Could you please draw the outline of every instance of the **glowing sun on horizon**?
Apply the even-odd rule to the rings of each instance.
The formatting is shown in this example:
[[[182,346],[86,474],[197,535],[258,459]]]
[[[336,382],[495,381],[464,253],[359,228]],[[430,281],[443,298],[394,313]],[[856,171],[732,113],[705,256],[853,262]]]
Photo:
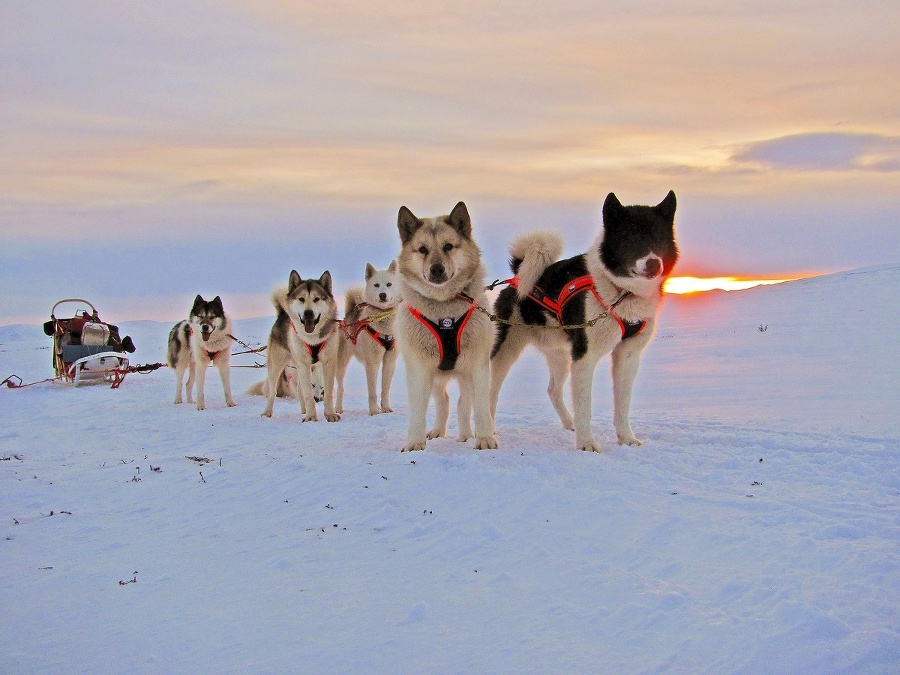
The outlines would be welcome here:
[[[757,279],[733,277],[717,277],[705,278],[686,276],[682,277],[670,277],[666,282],[664,287],[665,293],[678,294],[687,294],[715,290],[724,290],[729,291],[746,289],[761,285],[772,285],[794,280],[797,278],[781,279]]]

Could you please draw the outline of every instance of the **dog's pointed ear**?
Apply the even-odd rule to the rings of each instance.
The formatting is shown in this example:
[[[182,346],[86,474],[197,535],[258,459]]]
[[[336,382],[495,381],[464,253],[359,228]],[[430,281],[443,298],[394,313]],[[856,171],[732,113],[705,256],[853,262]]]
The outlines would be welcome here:
[[[224,313],[224,309],[221,297],[217,295],[209,304],[215,306],[213,307],[219,310],[219,311]]]
[[[296,270],[292,270],[289,276],[288,289],[289,293],[296,289],[302,283],[302,279],[299,274]]]
[[[395,274],[397,270],[397,262],[396,260],[392,260],[387,269],[388,273]]]
[[[451,212],[447,219],[450,225],[459,232],[460,235],[467,238],[471,238],[471,220],[464,202],[460,201]]]
[[[604,226],[614,225],[619,219],[624,210],[624,207],[614,193],[610,192],[607,196],[602,208]]]
[[[201,295],[199,293],[195,298],[192,307],[192,313],[196,310],[205,302]]]
[[[377,271],[375,267],[371,263],[367,263],[365,273],[365,280],[368,281]]]
[[[407,207],[401,206],[398,215],[398,228],[402,244],[407,243],[422,225],[422,221],[415,216]]]
[[[326,270],[320,278],[318,283],[324,288],[329,295],[333,294],[332,293],[332,278],[329,271]]]
[[[674,221],[675,214],[677,203],[675,192],[670,190],[664,200],[653,209],[663,218],[668,222]]]

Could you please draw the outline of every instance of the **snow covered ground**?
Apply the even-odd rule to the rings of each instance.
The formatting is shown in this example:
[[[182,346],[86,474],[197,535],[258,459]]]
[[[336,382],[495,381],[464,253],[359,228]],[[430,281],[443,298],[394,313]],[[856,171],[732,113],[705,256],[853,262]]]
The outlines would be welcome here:
[[[670,298],[638,379],[632,421],[643,447],[615,446],[605,361],[595,377],[594,427],[606,450],[601,455],[576,452],[545,398],[547,371],[538,355],[528,352],[505,385],[498,415],[501,449],[481,452],[447,438],[431,442],[423,453],[400,454],[406,430],[404,371],[395,377],[395,414],[367,416],[362,368],[351,366],[347,412],[340,423],[302,423],[295,403],[278,400],[273,419],[260,418],[264,401],[242,393],[263,371],[234,369],[237,408],[225,408],[216,371],[208,372],[207,411],[173,405],[173,374],[166,369],[128,377],[120,390],[47,384],[0,392],[0,672],[617,673],[627,672],[884,673],[900,671],[900,329],[900,265],[890,265],[739,292]],[[48,340],[37,326],[0,327],[0,378],[15,372],[29,382],[52,375]],[[132,363],[162,361],[169,323],[122,323],[139,347]],[[271,318],[237,322],[237,337],[254,344],[264,341]]]

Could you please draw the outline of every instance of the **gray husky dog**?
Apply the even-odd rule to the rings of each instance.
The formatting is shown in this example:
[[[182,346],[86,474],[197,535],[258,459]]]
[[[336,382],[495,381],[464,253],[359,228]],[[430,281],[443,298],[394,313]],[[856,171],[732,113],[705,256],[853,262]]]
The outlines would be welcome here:
[[[396,365],[398,351],[395,347],[394,330],[394,311],[399,300],[399,285],[396,277],[397,263],[393,260],[386,270],[379,270],[367,262],[365,273],[366,286],[350,288],[345,294],[345,315],[338,352],[336,413],[343,413],[344,381],[349,361],[354,356],[363,364],[366,373],[369,415],[392,412],[390,401],[391,384]],[[381,402],[379,407],[377,393],[378,371],[381,370]]]
[[[271,417],[280,379],[286,367],[291,364],[297,368],[297,389],[303,421],[316,421],[318,417],[312,391],[313,364],[321,363],[324,380],[324,414],[327,421],[336,423],[341,417],[334,410],[333,387],[337,361],[338,341],[335,331],[337,323],[337,308],[332,292],[331,274],[326,270],[318,280],[303,280],[296,270],[291,270],[287,287],[280,287],[273,292],[272,299],[277,315],[267,343],[267,379],[266,388],[267,402],[262,416]]]
[[[185,371],[189,374],[185,388],[187,403],[193,403],[192,393],[195,379],[197,383],[197,395],[196,406],[199,411],[205,408],[205,384],[206,370],[210,363],[216,366],[220,374],[227,406],[235,406],[230,387],[230,361],[233,340],[231,322],[225,313],[220,296],[206,302],[198,293],[187,320],[180,321],[171,330],[168,337],[167,364],[176,371],[176,387],[175,404],[182,403],[182,387]]]
[[[276,395],[280,398],[290,398],[297,399],[297,369],[292,365],[287,365],[278,381]],[[313,365],[311,380],[313,397],[316,404],[324,399],[324,378],[320,362]],[[268,381],[265,379],[250,385],[245,394],[257,396],[268,396]]]
[[[575,431],[575,448],[599,452],[601,447],[591,433],[593,371],[600,359],[611,352],[614,402],[614,424],[619,444],[640,445],[632,430],[629,417],[633,385],[644,350],[653,337],[662,300],[662,287],[678,259],[674,222],[677,198],[671,190],[658,206],[623,206],[612,192],[607,196],[603,208],[603,223],[599,234],[586,254],[558,261],[563,249],[561,237],[553,232],[535,232],[521,236],[510,245],[511,267],[515,275],[513,283],[499,294],[494,312],[505,322],[498,331],[492,354],[491,413],[495,414],[501,386],[512,366],[527,344],[533,344],[545,355],[550,371],[549,395],[563,427]],[[563,385],[571,372],[574,420],[563,402]],[[571,330],[547,329],[546,326],[582,326]]]
[[[408,436],[404,451],[423,450],[428,438],[445,435],[449,403],[445,388],[449,379],[456,378],[461,389],[458,421],[460,442],[473,437],[469,411],[474,408],[475,448],[480,449],[497,448],[490,412],[490,355],[494,334],[494,326],[489,317],[474,310],[486,302],[484,287],[485,272],[480,251],[473,239],[470,216],[464,203],[460,201],[448,215],[420,219],[404,206],[399,210],[398,221],[401,249],[398,259],[401,299],[394,328],[406,368],[409,402]],[[429,398],[433,392],[437,401],[438,421],[431,433],[426,432],[426,416]]]

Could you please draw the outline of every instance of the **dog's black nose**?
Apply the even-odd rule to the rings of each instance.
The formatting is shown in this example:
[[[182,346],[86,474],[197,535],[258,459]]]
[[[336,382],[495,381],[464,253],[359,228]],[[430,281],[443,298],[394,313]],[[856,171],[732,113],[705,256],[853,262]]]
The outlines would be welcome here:
[[[434,279],[443,278],[445,274],[445,269],[442,263],[433,263],[430,268],[430,276]]]
[[[379,301],[381,302],[385,302],[387,299],[387,295],[385,292],[381,292],[379,295]]]
[[[661,272],[662,268],[661,261],[657,258],[651,258],[646,261],[645,268],[645,274],[648,278],[652,278],[657,276]]]
[[[315,316],[314,315],[313,311],[310,309],[306,309],[303,314],[303,318],[306,319],[311,319]]]

